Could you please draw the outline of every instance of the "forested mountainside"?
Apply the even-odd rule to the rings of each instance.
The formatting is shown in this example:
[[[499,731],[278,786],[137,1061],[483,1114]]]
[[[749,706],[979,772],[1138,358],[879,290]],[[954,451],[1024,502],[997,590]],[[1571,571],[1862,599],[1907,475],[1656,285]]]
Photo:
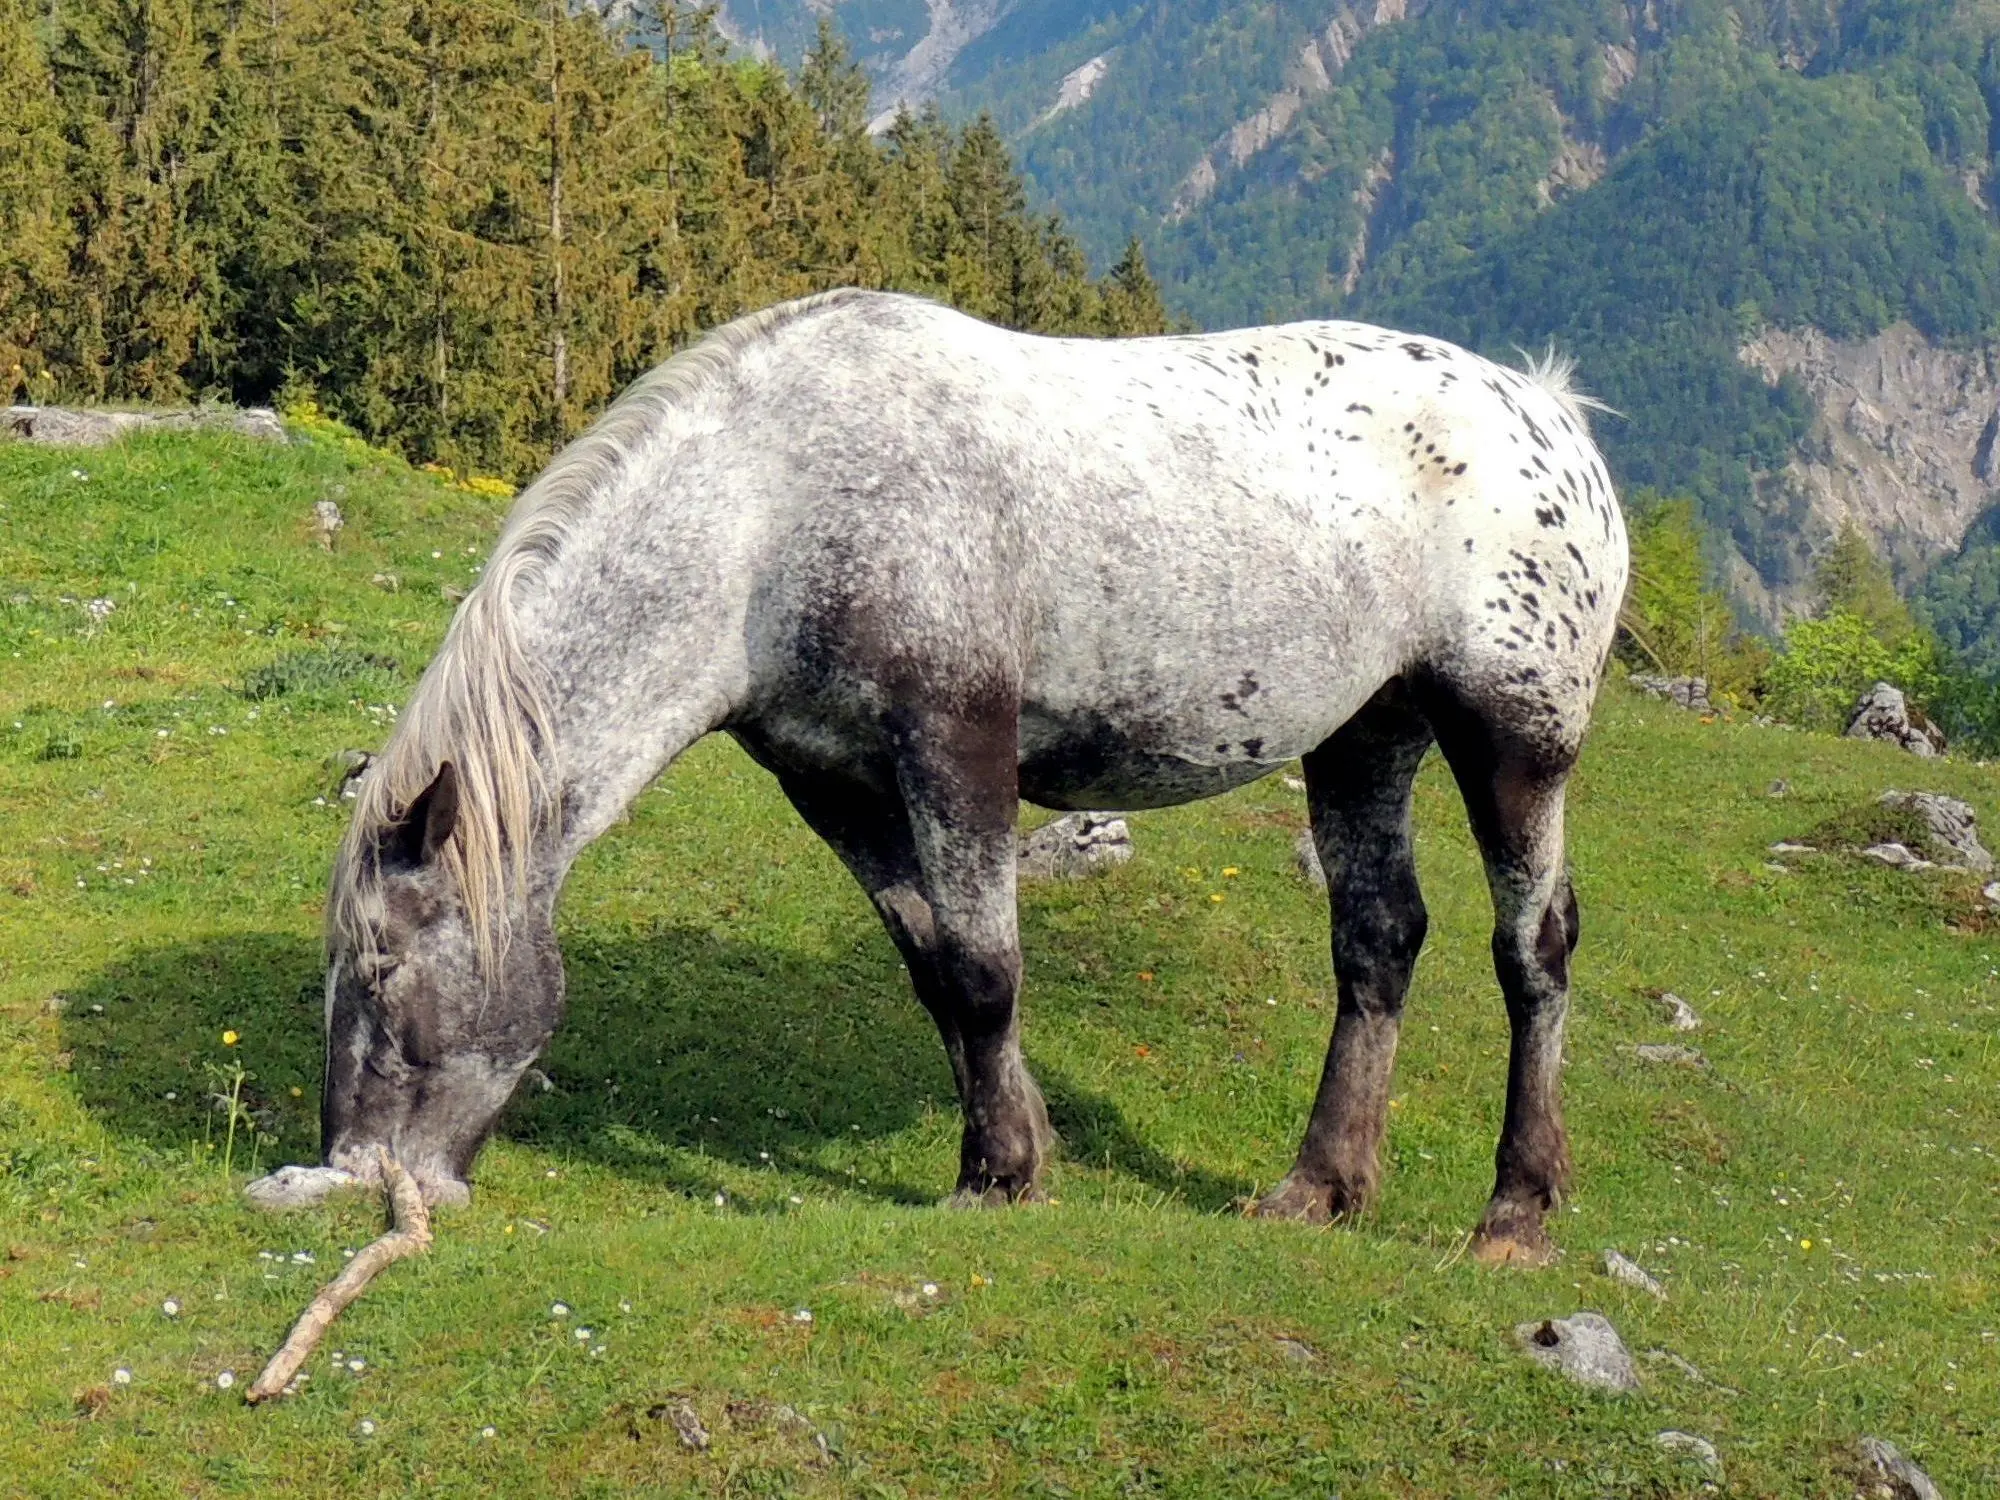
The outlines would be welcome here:
[[[1913,589],[1938,576],[1933,612],[1955,618],[1977,559],[1938,571],[1994,496],[1989,422],[2000,394],[1990,339],[2000,307],[2000,234],[1988,199],[2000,118],[2000,7],[1987,0],[1642,0],[1479,0],[1447,6],[1422,0],[855,0],[832,8],[875,77],[878,121],[898,99],[937,99],[952,119],[991,113],[1039,199],[1057,208],[1100,264],[1138,235],[1174,307],[1207,326],[1336,313],[1433,330],[1501,355],[1554,340],[1578,357],[1587,384],[1625,415],[1601,429],[1625,485],[1693,496],[1721,539],[1738,599],[1769,620],[1804,596],[1812,555],[1852,518]],[[727,0],[727,23],[739,38],[797,48],[809,24],[805,0]]]
[[[774,63],[731,54],[702,17],[653,13],[655,50],[632,46],[626,21],[539,0],[295,0],[249,8],[222,0],[0,0],[0,394],[7,400],[175,401],[204,396],[318,407],[414,459],[522,478],[637,375],[712,325],[786,297],[848,283],[919,291],[1016,327],[1091,334],[1160,331],[1166,319],[1141,263],[1130,259],[1098,281],[1061,223],[1033,211],[994,127],[909,118],[876,138],[866,132],[868,83],[832,49],[792,80]]]

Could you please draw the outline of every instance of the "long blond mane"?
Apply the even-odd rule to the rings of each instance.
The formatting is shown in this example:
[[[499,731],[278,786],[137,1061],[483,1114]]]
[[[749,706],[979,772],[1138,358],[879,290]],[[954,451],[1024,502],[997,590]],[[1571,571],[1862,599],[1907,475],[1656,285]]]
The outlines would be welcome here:
[[[669,411],[707,388],[731,367],[741,351],[797,317],[850,295],[835,291],[774,306],[726,325],[640,379],[582,436],[563,450],[518,501],[478,583],[465,600],[385,746],[361,780],[355,812],[338,852],[327,910],[329,951],[375,952],[380,931],[379,843],[450,760],[458,777],[458,812],[454,832],[438,856],[461,894],[482,974],[494,977],[527,893],[530,850],[558,814],[559,754],[543,673],[520,646],[515,608],[522,592],[558,555],[593,501],[612,487],[630,456]]]

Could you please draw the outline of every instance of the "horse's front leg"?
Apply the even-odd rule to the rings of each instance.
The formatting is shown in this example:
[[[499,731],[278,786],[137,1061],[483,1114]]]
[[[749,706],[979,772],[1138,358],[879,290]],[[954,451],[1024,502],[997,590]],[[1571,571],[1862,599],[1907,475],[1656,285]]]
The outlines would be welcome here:
[[[1016,905],[1017,715],[1010,703],[973,712],[921,711],[910,713],[896,724],[897,775],[916,850],[931,930],[909,967],[919,996],[935,1020],[953,1065],[965,1118],[955,1204],[1004,1203],[1037,1196],[1040,1170],[1053,1134],[1042,1097],[1021,1056],[1018,1002],[1022,970]]]
[[[1338,1003],[1336,1022],[1317,1095],[1295,1166],[1255,1208],[1259,1216],[1319,1222],[1356,1215],[1373,1201],[1379,1180],[1379,1161],[1404,999],[1426,931],[1427,917],[1417,882],[1410,825],[1412,781],[1433,736],[1394,683],[1304,761],[1315,846],[1328,879]]]
[[[942,716],[914,716],[897,727],[895,791],[882,792],[842,779],[785,774],[780,780],[800,813],[843,859],[874,903],[946,1048],[966,1122],[954,1203],[1001,1203],[1036,1196],[1040,1168],[1053,1135],[1041,1095],[1021,1057],[1017,1003],[1022,969],[1015,906],[1015,736],[1012,722],[971,724]]]

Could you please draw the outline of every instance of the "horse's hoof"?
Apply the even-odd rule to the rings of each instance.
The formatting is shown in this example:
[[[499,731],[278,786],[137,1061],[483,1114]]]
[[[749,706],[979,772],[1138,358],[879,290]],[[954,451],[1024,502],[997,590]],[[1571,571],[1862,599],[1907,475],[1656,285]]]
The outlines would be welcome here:
[[[1517,1228],[1507,1233],[1490,1233],[1483,1230],[1475,1233],[1470,1252],[1474,1260],[1487,1266],[1514,1266],[1529,1269],[1544,1268],[1554,1263],[1561,1254],[1539,1227]]]
[[[1284,1220],[1318,1225],[1329,1223],[1334,1218],[1331,1189],[1289,1175],[1270,1193],[1250,1205],[1249,1216],[1261,1219]]]
[[[1002,1208],[1018,1204],[1030,1204],[1045,1201],[1044,1195],[1038,1185],[1032,1183],[1019,1187],[1007,1182],[993,1182],[984,1186],[974,1185],[961,1185],[945,1201],[945,1207],[953,1209],[971,1209]]]

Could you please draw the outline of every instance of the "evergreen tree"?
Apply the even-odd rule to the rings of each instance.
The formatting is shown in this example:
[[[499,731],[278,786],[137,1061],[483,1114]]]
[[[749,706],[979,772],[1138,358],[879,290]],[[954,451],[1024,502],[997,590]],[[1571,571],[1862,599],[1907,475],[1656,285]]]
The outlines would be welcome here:
[[[1156,334],[1167,332],[1173,323],[1148,267],[1141,240],[1135,235],[1129,241],[1124,253],[1108,274],[1102,293],[1102,330],[1109,335]]]
[[[1862,621],[1876,638],[1893,648],[1917,629],[1909,609],[1898,593],[1889,570],[1850,519],[1816,564],[1814,573],[1815,615],[1824,618],[1840,612]]]
[[[20,395],[34,397],[49,390],[47,338],[53,327],[66,273],[64,148],[60,114],[32,0],[0,0],[0,96],[8,105],[0,114],[0,404]]]

